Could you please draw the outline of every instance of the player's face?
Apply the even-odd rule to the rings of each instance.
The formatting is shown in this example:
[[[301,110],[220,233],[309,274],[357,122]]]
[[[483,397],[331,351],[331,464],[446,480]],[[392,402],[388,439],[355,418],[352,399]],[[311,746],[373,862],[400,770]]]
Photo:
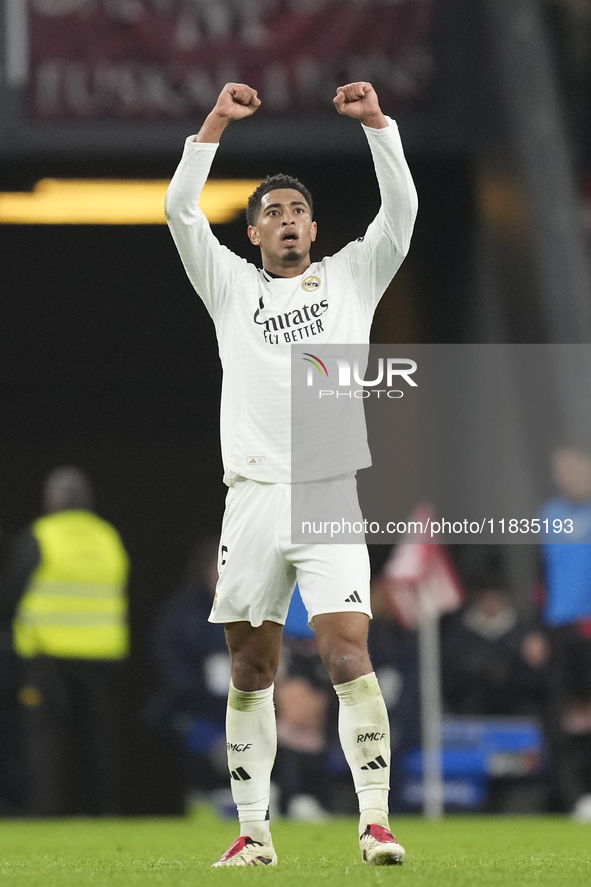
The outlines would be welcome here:
[[[302,194],[295,189],[278,189],[269,192],[263,196],[257,224],[248,228],[248,235],[253,244],[260,247],[263,259],[268,259],[285,267],[296,266],[308,256],[311,244],[316,239],[316,224],[312,219],[310,208]]]

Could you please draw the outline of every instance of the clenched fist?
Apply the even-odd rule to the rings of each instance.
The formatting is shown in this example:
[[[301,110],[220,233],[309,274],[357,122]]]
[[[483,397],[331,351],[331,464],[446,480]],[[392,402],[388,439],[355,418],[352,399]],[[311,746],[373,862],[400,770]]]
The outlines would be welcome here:
[[[195,139],[196,142],[217,143],[226,127],[230,122],[246,118],[255,113],[261,103],[256,90],[245,84],[237,83],[227,83],[220,94],[214,107],[206,119]]]
[[[258,108],[262,104],[257,95],[257,91],[245,84],[235,83],[228,83],[224,87],[218,98],[212,112],[230,120],[238,120],[253,115]]]
[[[359,120],[365,125],[377,128],[385,128],[388,124],[380,108],[377,95],[371,84],[361,81],[337,87],[337,93],[333,101],[338,113]]]

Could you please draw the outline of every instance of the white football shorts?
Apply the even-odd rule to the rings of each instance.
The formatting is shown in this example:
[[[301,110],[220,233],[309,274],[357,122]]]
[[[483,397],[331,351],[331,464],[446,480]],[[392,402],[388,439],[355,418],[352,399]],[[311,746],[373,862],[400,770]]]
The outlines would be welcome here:
[[[311,628],[315,615],[334,612],[363,612],[371,618],[370,597],[370,568],[366,544],[291,543],[291,484],[260,482],[240,477],[228,491],[220,541],[219,580],[209,621],[217,623],[245,621],[258,628],[265,620],[285,624],[292,594],[297,580]],[[352,473],[313,483],[325,485],[327,496],[337,496],[352,503],[358,509],[356,476]]]

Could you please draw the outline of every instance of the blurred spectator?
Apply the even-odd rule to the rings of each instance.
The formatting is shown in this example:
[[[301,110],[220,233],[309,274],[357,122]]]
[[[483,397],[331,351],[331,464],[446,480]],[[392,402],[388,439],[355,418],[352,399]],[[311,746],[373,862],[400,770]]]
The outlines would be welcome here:
[[[331,778],[327,771],[327,752],[330,722],[336,732],[336,706],[332,705],[334,695],[329,677],[320,659],[313,631],[308,627],[306,610],[296,584],[284,630],[282,648],[282,662],[275,684],[278,749],[272,779],[279,789],[280,812],[292,818],[311,821],[323,819],[331,802]]]
[[[66,467],[53,470],[46,480],[43,492],[44,515],[16,539],[9,550],[0,592],[0,633],[6,638],[12,624],[14,649],[21,661],[20,704],[23,735],[23,759],[25,788],[24,811],[33,815],[113,813],[115,785],[114,764],[110,725],[110,687],[113,665],[128,653],[127,604],[125,590],[128,573],[128,559],[116,529],[93,513],[93,492],[88,478],[77,468]]]
[[[443,689],[446,708],[454,714],[495,715],[523,715],[542,716],[548,697],[547,671],[548,649],[544,636],[533,630],[520,619],[509,593],[504,587],[480,588],[465,607],[445,619],[442,628],[442,665]]]
[[[197,544],[192,555],[180,586],[164,605],[155,623],[153,648],[157,673],[157,688],[146,709],[146,716],[150,723],[168,735],[185,754],[188,766],[188,795],[208,794],[223,787],[228,788],[228,773],[225,743],[225,724],[227,696],[230,679],[230,661],[222,625],[208,622],[218,576],[217,565],[218,540],[209,536]]]
[[[573,447],[563,447],[555,452],[552,462],[553,479],[561,495],[546,503],[541,510],[541,519],[549,521],[548,541],[542,547],[547,597],[543,615],[550,632],[552,652],[552,736],[555,753],[558,801],[561,807],[572,810],[577,816],[591,821],[591,456],[586,451]],[[551,532],[557,525],[552,522],[572,520],[574,531],[568,534]],[[559,544],[564,540],[577,540],[570,544]]]

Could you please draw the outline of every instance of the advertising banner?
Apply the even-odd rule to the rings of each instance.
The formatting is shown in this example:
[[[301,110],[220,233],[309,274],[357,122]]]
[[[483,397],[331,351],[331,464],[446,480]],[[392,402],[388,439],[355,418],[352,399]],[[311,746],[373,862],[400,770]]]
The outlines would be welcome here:
[[[31,117],[36,120],[57,121],[112,119],[136,121],[172,120],[203,115],[211,109],[221,88],[227,81],[244,82],[256,88],[264,100],[260,114],[308,116],[331,113],[330,102],[338,85],[359,80],[372,81],[385,108],[394,109],[429,99],[436,71],[434,57],[435,0],[193,0],[21,0],[27,4],[26,31],[26,79]]]

